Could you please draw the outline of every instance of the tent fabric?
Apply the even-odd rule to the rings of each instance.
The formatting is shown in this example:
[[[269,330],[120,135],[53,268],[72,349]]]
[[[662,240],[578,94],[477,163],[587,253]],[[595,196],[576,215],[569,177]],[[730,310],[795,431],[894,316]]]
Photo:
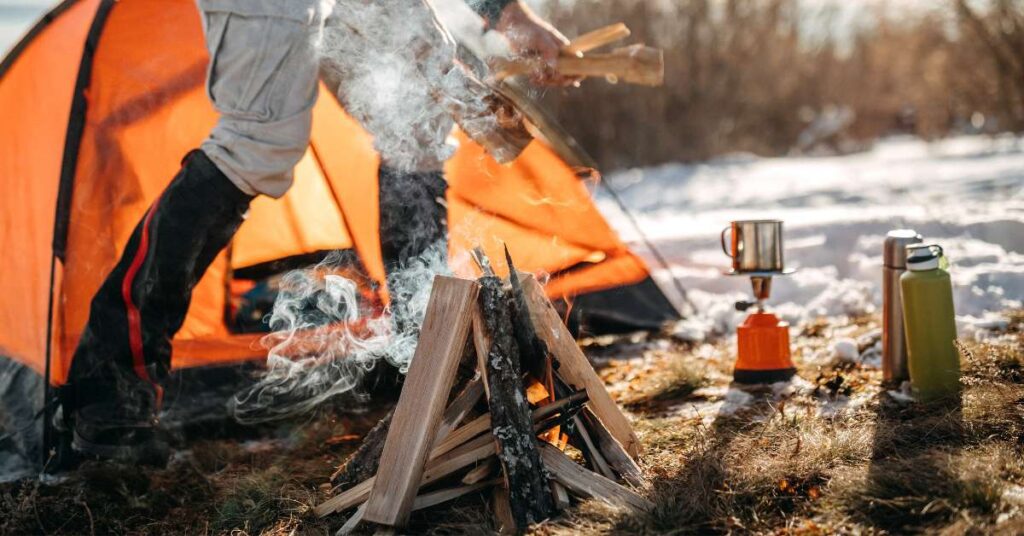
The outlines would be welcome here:
[[[42,373],[47,366],[47,332],[52,333],[50,383],[62,384],[93,296],[142,214],[178,171],[181,157],[199,145],[217,119],[203,85],[208,59],[194,0],[69,0],[49,14],[6,61],[0,79],[0,173],[0,250],[6,252],[5,276],[0,281],[0,351]],[[196,287],[186,321],[174,343],[174,368],[223,363],[264,356],[256,335],[231,334],[224,320],[232,271],[327,250],[354,249],[367,274],[383,288],[384,274],[379,242],[377,176],[379,161],[369,136],[324,87],[315,106],[311,144],[296,170],[295,186],[281,199],[259,198],[229,249],[220,255]],[[519,269],[550,275],[549,295],[560,298],[642,282],[649,276],[645,264],[626,247],[595,208],[585,185],[546,145],[534,141],[513,164],[500,165],[462,135],[461,146],[447,168],[452,257],[459,258],[469,248],[481,244],[503,272],[503,244],[507,244]]]

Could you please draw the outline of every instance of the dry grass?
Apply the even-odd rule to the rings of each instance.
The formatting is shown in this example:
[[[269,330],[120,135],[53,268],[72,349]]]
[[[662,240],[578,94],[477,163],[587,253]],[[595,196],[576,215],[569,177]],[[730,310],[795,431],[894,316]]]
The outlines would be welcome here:
[[[698,161],[736,151],[778,156],[801,146],[800,136],[816,115],[839,106],[856,115],[849,127],[819,138],[820,148],[850,151],[894,131],[935,139],[968,126],[973,117],[986,117],[985,132],[1023,130],[1024,120],[1024,4],[1017,0],[966,1],[974,10],[957,10],[958,0],[913,3],[920,9],[900,10],[906,2],[843,2],[858,6],[838,10],[835,3],[788,0],[616,0],[540,1],[553,23],[571,36],[620,20],[632,28],[632,39],[665,49],[665,85],[655,89],[588,79],[579,89],[547,90],[547,99],[560,120],[598,160],[602,170],[679,161]],[[977,10],[979,6],[995,6],[993,11]]]
[[[581,502],[560,518],[534,528],[534,534],[623,533],[663,534],[744,532],[779,533],[891,532],[1020,533],[1024,526],[1024,314],[1017,314],[1007,334],[995,343],[964,343],[964,391],[961,403],[943,406],[902,405],[879,388],[880,372],[857,365],[819,365],[812,359],[836,332],[851,337],[874,329],[873,319],[858,319],[850,326],[819,325],[798,337],[795,357],[806,382],[797,392],[756,391],[748,404],[733,404],[735,393],[727,391],[731,352],[726,344],[693,348],[654,338],[621,346],[625,353],[608,359],[615,346],[603,350],[601,373],[619,400],[630,407],[645,448],[642,464],[651,481],[643,492],[658,503],[655,511],[638,516],[594,501]],[[327,476],[352,445],[327,439],[370,427],[374,416],[350,420],[321,419],[302,428],[277,431],[280,441],[271,449],[248,449],[228,441],[203,441],[166,470],[156,471],[97,464],[87,465],[57,486],[32,482],[0,486],[0,534],[321,534],[335,530],[345,521],[341,515],[317,520],[309,508],[325,498]],[[483,496],[476,495],[414,515],[408,532],[428,534],[477,534],[495,529]]]
[[[817,387],[783,398],[761,393],[754,402],[734,413],[691,395],[692,411],[684,411],[689,399],[676,400],[676,411],[636,422],[647,449],[643,464],[652,479],[647,492],[659,505],[650,515],[630,515],[596,504],[585,504],[558,526],[543,531],[553,533],[715,533],[736,531],[829,533],[838,532],[913,532],[922,531],[1019,533],[1024,524],[1022,493],[1024,484],[1024,385],[1020,373],[1024,355],[1019,316],[1007,337],[995,344],[965,343],[964,393],[960,403],[944,406],[902,405],[878,388],[879,372],[853,365],[815,369],[809,365],[800,366],[805,377],[818,376]],[[838,396],[825,386],[841,376],[851,388],[849,395]],[[830,410],[845,402],[846,409],[837,413]]]

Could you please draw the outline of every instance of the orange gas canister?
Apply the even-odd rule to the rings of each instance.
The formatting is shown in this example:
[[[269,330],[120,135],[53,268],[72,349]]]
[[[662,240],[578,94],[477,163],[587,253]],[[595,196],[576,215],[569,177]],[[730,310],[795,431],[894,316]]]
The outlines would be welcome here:
[[[737,327],[738,353],[734,371],[734,382],[747,384],[768,383],[789,380],[797,372],[791,360],[789,332],[789,324],[770,313],[759,311],[749,315],[741,326]]]

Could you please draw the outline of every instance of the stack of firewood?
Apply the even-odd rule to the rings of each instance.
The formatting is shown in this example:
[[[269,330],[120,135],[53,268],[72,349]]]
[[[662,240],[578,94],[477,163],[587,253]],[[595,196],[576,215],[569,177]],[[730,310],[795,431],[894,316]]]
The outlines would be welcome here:
[[[353,511],[339,533],[348,533],[363,523],[391,528],[404,526],[412,511],[428,508],[473,492],[491,490],[491,505],[501,532],[518,533],[570,506],[571,496],[597,499],[624,508],[648,510],[652,504],[629,488],[643,485],[643,476],[636,462],[640,446],[630,426],[533,276],[517,274],[513,267],[507,281],[494,275],[485,259],[478,257],[484,276],[477,281],[447,277],[436,277],[415,354],[396,408],[366,435],[361,446],[333,475],[334,495],[315,509],[318,516]],[[569,445],[581,453],[586,467],[565,454]]]

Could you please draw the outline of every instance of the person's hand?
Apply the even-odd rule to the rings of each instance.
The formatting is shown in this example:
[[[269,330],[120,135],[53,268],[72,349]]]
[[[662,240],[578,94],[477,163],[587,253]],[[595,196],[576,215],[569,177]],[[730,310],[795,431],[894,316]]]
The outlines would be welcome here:
[[[494,28],[505,35],[516,58],[538,60],[539,68],[532,73],[530,79],[535,85],[564,86],[573,84],[578,80],[574,77],[561,76],[556,70],[555,66],[564,46],[570,41],[556,29],[534,13],[519,0],[515,0],[504,8]]]

